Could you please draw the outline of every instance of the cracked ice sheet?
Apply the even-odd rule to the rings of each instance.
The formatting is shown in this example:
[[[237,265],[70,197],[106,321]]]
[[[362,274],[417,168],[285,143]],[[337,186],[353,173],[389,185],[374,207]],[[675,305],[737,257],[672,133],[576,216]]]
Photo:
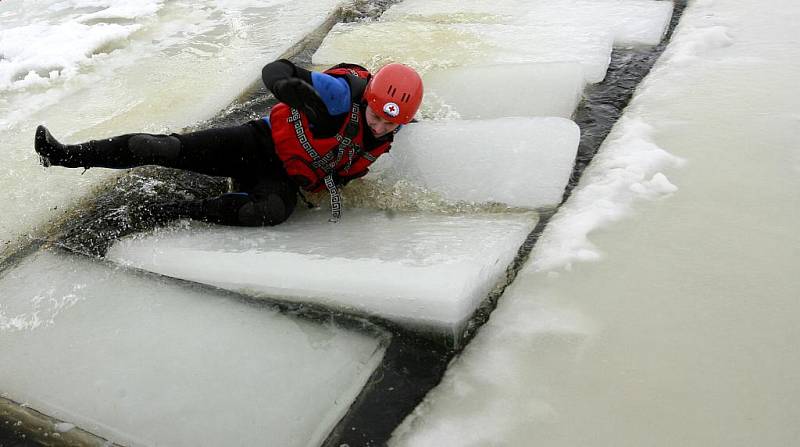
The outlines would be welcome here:
[[[113,245],[106,256],[113,261],[166,275],[213,285],[258,297],[270,297],[323,305],[345,311],[379,316],[412,327],[458,334],[463,324],[504,274],[520,246],[537,222],[535,213],[473,214],[458,215],[389,213],[364,209],[346,209],[342,221],[335,225],[327,222],[327,211],[298,211],[284,224],[270,228],[231,228],[193,224],[186,228],[174,227],[121,240]]]
[[[671,17],[673,6],[672,1],[636,0],[552,0],[545,2],[531,2],[527,0],[504,0],[489,2],[482,0],[406,0],[393,6],[381,16],[381,20],[390,21],[429,21],[441,23],[491,23],[541,25],[559,25],[610,31],[614,37],[615,45],[654,45],[659,42],[665,31]]]
[[[0,276],[0,353],[0,382],[4,396],[123,445],[265,445],[297,446],[318,445],[345,412],[383,356],[385,339],[375,330],[351,330],[332,323],[320,323],[288,316],[266,306],[152,277],[74,255],[48,251],[37,253]]]
[[[430,69],[493,64],[575,62],[581,64],[586,82],[600,82],[605,76],[612,49],[612,36],[604,31],[565,26],[501,25],[489,24],[439,24],[427,22],[387,22],[357,23],[338,23],[326,37],[312,58],[313,64],[329,66],[345,60],[374,69],[392,61],[405,63],[415,67],[425,75]]]

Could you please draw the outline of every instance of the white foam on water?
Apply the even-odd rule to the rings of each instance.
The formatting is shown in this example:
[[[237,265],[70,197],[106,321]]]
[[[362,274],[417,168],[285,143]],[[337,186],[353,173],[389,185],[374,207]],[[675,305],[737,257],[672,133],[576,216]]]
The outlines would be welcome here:
[[[64,82],[80,74],[82,69],[102,62],[103,57],[113,51],[128,46],[131,35],[156,21],[156,15],[163,6],[163,0],[153,0],[135,3],[111,0],[107,1],[67,1],[59,2],[7,0],[1,8],[6,11],[0,18],[0,92],[31,90],[34,86],[38,92],[57,81]]]
[[[581,64],[587,82],[598,82],[603,79],[609,63],[612,46],[612,37],[606,32],[563,26],[472,24],[441,24],[426,22],[356,22],[337,24],[326,37],[312,58],[313,63],[319,65],[330,65],[346,60],[375,69],[389,62],[401,62],[413,66],[424,73],[434,68],[516,63],[535,63],[572,62]]]
[[[0,166],[0,185],[4,192],[0,205],[11,212],[0,214],[0,244],[5,244],[43,225],[73,203],[111,175],[110,171],[93,169],[81,176],[79,171],[40,167],[32,146],[35,126],[46,123],[57,138],[69,143],[133,132],[173,132],[213,116],[258,80],[264,64],[278,57],[325,22],[343,0],[307,0],[166,2],[79,1],[59,2],[5,0],[0,3],[0,91],[0,144],[4,149],[4,161]]]
[[[635,0],[559,0],[543,2],[533,2],[522,0],[505,0],[490,2],[479,0],[406,0],[392,6],[381,16],[381,20],[390,21],[430,21],[440,23],[496,23],[511,24],[575,26],[585,30],[611,31],[617,46],[636,45],[655,45],[660,41],[670,21],[673,5],[671,1]]]
[[[329,224],[325,210],[311,212],[297,211],[285,224],[272,228],[232,228],[192,225],[187,229],[175,227],[119,240],[108,251],[107,258],[118,263],[166,275],[208,284],[258,297],[268,297],[318,304],[348,312],[379,316],[407,326],[457,334],[465,321],[502,277],[528,233],[535,227],[537,217],[533,213],[446,215],[411,213],[386,213],[373,210],[346,209],[342,222]]]
[[[445,69],[433,69],[424,75],[425,94],[420,115],[424,119],[454,117],[465,119],[481,119],[517,116],[554,116],[570,118],[582,96],[585,83],[581,66],[577,63],[544,63],[540,64],[510,64],[486,66],[453,67]]]
[[[422,122],[410,124],[397,134],[390,154],[379,159],[368,177],[389,185],[407,181],[439,194],[446,200],[478,203],[497,202],[515,207],[534,208],[555,206],[560,202],[571,173],[580,137],[579,127],[568,119],[556,117],[539,118],[511,117],[488,120],[463,120]]]
[[[345,412],[383,356],[384,344],[377,333],[357,332],[329,322],[322,324],[285,315],[273,309],[191,287],[161,281],[80,257],[47,251],[32,256],[0,277],[4,300],[0,305],[0,380],[5,396],[65,422],[55,426],[57,433],[79,427],[123,445],[269,445],[296,446],[319,445]]]
[[[104,45],[127,38],[131,34],[142,27],[138,25],[101,24],[90,26],[74,22],[52,25],[36,23],[8,30],[0,31],[0,51],[4,58],[0,63],[0,92],[11,90],[24,90],[34,86],[45,87],[57,78],[68,78],[76,75],[81,66],[91,63],[96,51],[100,50]],[[32,36],[43,36],[37,39],[31,39]]]
[[[680,166],[684,160],[669,153],[654,143],[651,135],[653,128],[640,119],[623,116],[617,123],[584,173],[580,184],[573,192],[572,196],[552,219],[538,242],[537,255],[527,267],[536,270],[569,269],[574,261],[596,260],[602,257],[600,250],[591,243],[589,236],[590,232],[629,215],[634,200],[664,198],[677,191],[677,187],[670,183],[661,170]]]

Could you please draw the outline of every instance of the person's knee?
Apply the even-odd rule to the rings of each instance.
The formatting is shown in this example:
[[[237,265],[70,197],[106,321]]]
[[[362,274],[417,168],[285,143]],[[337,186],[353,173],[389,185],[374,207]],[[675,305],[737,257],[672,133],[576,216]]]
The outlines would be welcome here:
[[[246,226],[272,226],[280,224],[287,220],[294,210],[295,204],[291,201],[277,194],[268,194],[264,199],[257,201],[252,201],[244,205],[239,209],[238,216],[240,224]]]

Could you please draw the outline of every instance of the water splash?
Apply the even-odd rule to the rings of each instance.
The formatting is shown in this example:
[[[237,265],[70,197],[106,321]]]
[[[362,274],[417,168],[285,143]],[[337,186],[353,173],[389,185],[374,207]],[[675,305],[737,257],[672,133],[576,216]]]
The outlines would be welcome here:
[[[375,176],[357,180],[348,185],[342,192],[342,198],[345,205],[349,207],[360,208],[370,208],[397,212],[420,211],[445,214],[470,213],[516,213],[529,212],[529,209],[511,207],[505,204],[494,202],[476,203],[472,202],[447,200],[439,194],[405,179],[391,180],[381,177]],[[307,196],[314,203],[325,203],[327,199],[327,193],[318,193]]]

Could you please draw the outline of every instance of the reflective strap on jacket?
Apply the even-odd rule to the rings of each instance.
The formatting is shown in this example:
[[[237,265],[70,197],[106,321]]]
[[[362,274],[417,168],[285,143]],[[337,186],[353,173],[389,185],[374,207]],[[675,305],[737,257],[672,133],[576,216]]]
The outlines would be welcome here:
[[[345,152],[348,152],[348,162],[344,170],[349,170],[357,154],[363,156],[372,162],[376,158],[361,151],[352,139],[358,132],[360,109],[359,104],[354,102],[352,106],[350,120],[345,130],[346,135],[337,134],[336,138],[339,143],[335,151],[330,151],[323,157],[313,148],[302,124],[299,110],[292,108],[289,121],[294,123],[294,127],[297,138],[303,148],[312,160],[312,166],[323,171],[325,175],[323,181],[330,194],[331,216],[329,222],[336,223],[341,219],[342,211],[341,197],[334,180],[333,175]]]

